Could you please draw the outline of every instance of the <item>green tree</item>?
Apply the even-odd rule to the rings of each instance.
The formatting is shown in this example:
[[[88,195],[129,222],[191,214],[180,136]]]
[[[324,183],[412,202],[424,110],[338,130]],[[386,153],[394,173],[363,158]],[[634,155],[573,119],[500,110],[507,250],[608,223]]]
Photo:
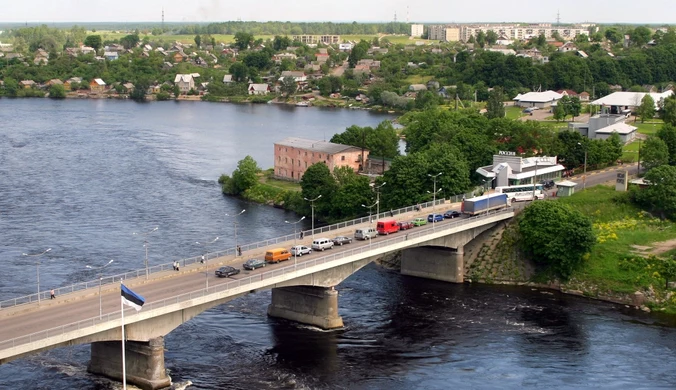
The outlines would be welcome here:
[[[497,41],[499,37],[498,38],[498,34],[495,31],[491,30],[489,30],[486,34],[486,42],[490,45],[494,45]]]
[[[670,125],[676,126],[676,96],[672,95],[663,101],[661,109],[661,116],[665,123],[672,124]]]
[[[497,118],[501,118],[505,117],[504,96],[502,88],[496,86],[489,94],[486,106],[486,117],[490,119]]]
[[[671,258],[661,260],[658,264],[658,271],[661,276],[665,279],[665,289],[669,289],[669,282],[676,279],[676,257],[672,256]]]
[[[102,39],[100,35],[90,35],[86,37],[84,41],[84,45],[91,47],[97,51],[103,46],[103,44]]]
[[[560,121],[565,119],[566,115],[566,111],[564,105],[559,102],[554,108],[553,111],[553,117],[556,121]]]
[[[365,57],[370,46],[369,42],[362,40],[356,45],[352,49],[348,58],[349,67],[354,68],[359,61]]]
[[[289,36],[275,36],[273,40],[273,49],[276,51],[280,51],[285,49],[290,46],[291,46],[291,40],[287,37]]]
[[[124,48],[128,50],[134,48],[140,41],[139,36],[136,34],[132,34],[124,37],[120,39],[120,44],[122,44]]]
[[[246,82],[249,71],[247,66],[241,62],[235,62],[230,66],[229,71],[232,77],[235,82]]]
[[[300,180],[301,192],[302,197],[306,199],[315,199],[321,195],[321,198],[314,202],[315,206],[315,214],[322,216],[329,216],[333,208],[333,198],[337,191],[338,186],[334,177],[325,163],[320,162],[312,165],[307,169]]]
[[[49,97],[51,98],[58,99],[62,99],[66,97],[66,93],[65,89],[63,85],[62,85],[55,84],[50,87],[49,92]]]
[[[622,34],[618,32],[616,28],[610,28],[606,29],[604,34],[606,39],[607,39],[614,44],[615,44],[619,43],[622,39]]]
[[[282,79],[280,87],[280,89],[283,95],[288,98],[291,94],[294,94],[297,90],[297,85],[294,77],[290,76],[287,76]]]
[[[572,116],[572,120],[574,121],[576,116],[579,116],[581,112],[582,107],[580,99],[576,96],[575,96],[571,98],[569,103],[566,108],[567,109],[567,113]]]
[[[199,47],[200,49],[202,39],[200,35],[198,34],[194,37],[194,41],[198,49]]]
[[[586,255],[591,251],[596,240],[593,229],[591,219],[580,212],[564,204],[554,201],[539,202],[533,203],[524,209],[518,220],[519,237],[519,246],[538,264],[564,279],[568,279],[574,270],[582,264]]]
[[[669,151],[669,163],[676,166],[676,125],[673,125],[665,123],[658,131],[656,135],[666,144]]]
[[[258,174],[260,169],[255,160],[251,156],[247,155],[246,157],[238,162],[237,168],[232,172],[233,188],[236,195],[244,192],[255,185],[258,180]]]
[[[334,194],[329,217],[334,220],[343,220],[357,217],[364,214],[365,209],[360,205],[373,203],[373,192],[371,191],[370,184],[368,177],[356,174],[350,167],[339,167],[334,170],[334,176],[338,186],[338,191]]]
[[[663,218],[676,218],[676,166],[663,165],[653,168],[645,174],[644,180],[650,184],[645,188],[635,193],[635,197],[638,203],[657,213]]]
[[[644,168],[647,170],[663,165],[667,165],[669,162],[669,150],[665,142],[657,136],[649,135],[642,147],[640,153]]]
[[[642,124],[646,119],[650,120],[654,117],[655,113],[655,103],[653,98],[648,94],[647,94],[642,98],[641,103],[637,109],[637,113],[641,118]]]
[[[399,155],[399,138],[390,121],[383,121],[367,135],[367,147],[370,151],[371,155],[381,157],[382,170],[381,173],[384,173],[385,169],[385,158],[393,158]]]
[[[235,34],[234,38],[235,42],[235,46],[240,50],[246,50],[250,47],[249,46],[253,44],[254,40],[254,36],[251,34],[246,32],[240,31]]]
[[[641,47],[647,43],[652,38],[652,33],[650,29],[644,26],[637,26],[633,31],[629,31],[629,35],[631,40],[634,45]]]

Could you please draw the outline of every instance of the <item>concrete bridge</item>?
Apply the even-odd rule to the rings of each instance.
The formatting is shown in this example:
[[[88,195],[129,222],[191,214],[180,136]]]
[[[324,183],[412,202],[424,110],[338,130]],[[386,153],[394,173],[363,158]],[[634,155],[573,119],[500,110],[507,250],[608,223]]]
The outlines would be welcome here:
[[[231,278],[217,279],[213,273],[214,269],[225,264],[239,267],[243,259],[232,254],[211,258],[207,264],[193,263],[177,272],[169,269],[145,275],[145,271],[137,272],[137,277],[119,279],[105,285],[100,296],[98,282],[85,289],[59,295],[56,299],[11,306],[0,310],[0,357],[0,364],[34,353],[62,346],[91,343],[91,358],[88,371],[121,380],[121,340],[120,281],[145,297],[146,302],[141,311],[125,310],[127,381],[145,389],[157,389],[171,384],[164,367],[164,336],[176,328],[204,311],[244,295],[272,288],[272,301],[268,308],[268,315],[330,329],[344,326],[338,312],[338,295],[334,287],[372,261],[388,253],[402,251],[401,273],[408,275],[458,283],[463,282],[463,247],[482,232],[514,216],[514,211],[510,208],[478,216],[446,220],[366,241],[353,243],[323,252],[317,252],[253,271],[245,271]],[[338,235],[352,235],[355,225],[332,231],[331,237]],[[403,212],[398,220],[411,220],[423,213]],[[292,239],[284,242],[275,241],[270,247],[291,247],[295,243]],[[267,248],[261,247],[256,251],[247,252],[248,257],[261,257]],[[307,244],[312,238],[307,236],[301,243]]]

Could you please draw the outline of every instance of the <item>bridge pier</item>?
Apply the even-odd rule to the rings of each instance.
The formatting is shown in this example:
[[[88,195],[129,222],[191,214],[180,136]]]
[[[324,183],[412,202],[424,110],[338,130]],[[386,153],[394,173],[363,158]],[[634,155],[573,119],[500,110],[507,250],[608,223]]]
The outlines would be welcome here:
[[[332,288],[305,286],[295,286],[291,287],[272,288],[272,301],[268,308],[268,316],[282,318],[310,325],[313,325],[323,329],[330,329],[343,327],[342,317],[338,316],[338,293]]]
[[[127,383],[132,384],[144,390],[154,390],[164,388],[171,385],[170,377],[166,375],[166,371],[164,363],[164,337],[157,337],[146,342],[130,341],[125,342],[126,354],[125,358]],[[103,341],[91,343],[91,358],[88,368],[88,372],[108,377],[117,380],[122,380],[122,364],[121,341]]]
[[[456,283],[463,283],[464,279],[464,257],[463,246],[459,246],[455,249],[445,247],[431,246],[424,246],[422,247],[409,248],[402,251],[401,262],[401,274],[405,275]]]

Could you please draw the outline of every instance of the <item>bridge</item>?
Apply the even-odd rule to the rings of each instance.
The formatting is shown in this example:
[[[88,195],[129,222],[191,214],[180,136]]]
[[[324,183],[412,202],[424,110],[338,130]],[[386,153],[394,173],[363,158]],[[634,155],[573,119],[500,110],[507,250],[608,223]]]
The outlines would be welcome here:
[[[314,237],[352,236],[355,228],[368,226],[370,221],[364,218],[316,229],[300,241],[293,235],[242,246],[247,257],[237,257],[235,249],[208,254],[206,264],[201,264],[198,257],[181,260],[180,272],[174,271],[170,263],[86,283],[60,288],[54,301],[47,298],[46,292],[25,297],[18,298],[0,303],[0,364],[31,354],[62,346],[91,343],[91,359],[87,371],[117,379],[122,379],[120,281],[146,298],[142,311],[124,309],[127,381],[145,389],[156,389],[171,384],[164,367],[164,336],[182,324],[204,311],[244,295],[272,288],[272,299],[267,311],[269,315],[329,329],[343,327],[343,322],[338,313],[338,295],[334,287],[372,261],[389,253],[401,251],[401,274],[459,283],[463,281],[463,247],[482,232],[514,216],[514,209],[508,208],[481,215],[452,219],[434,223],[365,241],[355,242],[323,252],[316,252],[252,271],[246,271],[229,278],[216,278],[213,270],[222,265],[240,266],[245,258],[262,257],[267,249],[309,243]],[[432,212],[433,206],[419,211],[414,206],[390,212],[397,220],[406,221]]]

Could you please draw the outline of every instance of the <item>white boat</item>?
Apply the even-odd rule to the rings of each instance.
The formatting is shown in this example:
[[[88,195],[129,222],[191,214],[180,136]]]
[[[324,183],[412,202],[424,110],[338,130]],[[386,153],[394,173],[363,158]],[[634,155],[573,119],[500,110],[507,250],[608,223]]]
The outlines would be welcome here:
[[[296,101],[295,106],[300,107],[309,107],[309,103],[308,102],[300,101],[302,102],[297,102]]]

